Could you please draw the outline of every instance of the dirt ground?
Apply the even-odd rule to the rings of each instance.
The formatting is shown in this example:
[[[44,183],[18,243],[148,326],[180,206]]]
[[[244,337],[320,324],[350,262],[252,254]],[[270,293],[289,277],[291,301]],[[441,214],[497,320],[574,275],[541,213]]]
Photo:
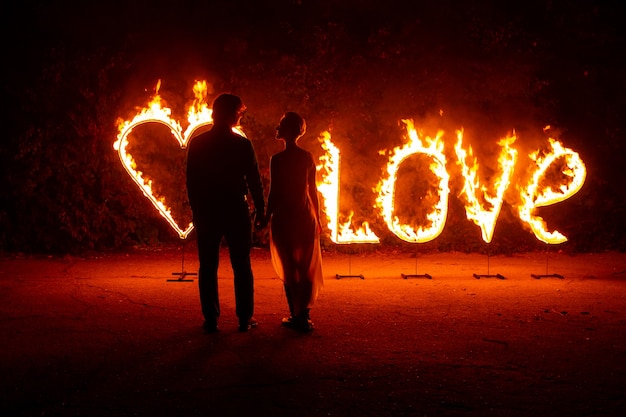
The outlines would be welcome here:
[[[1,388],[0,415],[5,416],[616,416],[626,413],[626,254],[610,253],[569,256],[554,252],[498,256],[452,253],[415,255],[395,252],[351,255],[324,253],[325,287],[311,315],[317,328],[310,334],[300,334],[279,325],[287,310],[281,282],[275,276],[266,249],[254,249],[255,315],[261,324],[246,334],[238,332],[233,300],[232,274],[225,251],[220,268],[222,315],[218,334],[205,334],[202,330],[196,276],[187,276],[192,282],[176,281],[176,272],[197,270],[197,256],[188,248],[184,266],[180,250],[170,249],[76,258],[13,256],[0,259],[0,362]],[[534,279],[531,274],[562,274]],[[402,278],[402,273],[432,276]]]

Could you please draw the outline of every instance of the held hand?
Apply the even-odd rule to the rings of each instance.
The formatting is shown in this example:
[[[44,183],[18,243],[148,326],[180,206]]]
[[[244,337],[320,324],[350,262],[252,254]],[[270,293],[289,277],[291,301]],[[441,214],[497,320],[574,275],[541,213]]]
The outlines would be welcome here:
[[[254,218],[254,225],[256,229],[262,229],[266,227],[268,223],[266,217],[263,212],[256,212]]]

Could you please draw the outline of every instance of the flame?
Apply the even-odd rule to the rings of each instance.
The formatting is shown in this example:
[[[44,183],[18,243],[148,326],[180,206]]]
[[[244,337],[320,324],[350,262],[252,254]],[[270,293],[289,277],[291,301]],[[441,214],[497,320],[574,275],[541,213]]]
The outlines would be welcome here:
[[[409,142],[390,151],[380,151],[388,154],[387,177],[381,179],[374,190],[377,194],[375,205],[378,209],[389,230],[402,240],[418,243],[427,242],[436,238],[443,230],[448,212],[449,180],[444,151],[443,132],[439,131],[434,139],[427,137],[422,142],[416,131],[412,120],[403,118]],[[549,232],[542,218],[534,214],[535,209],[557,203],[574,195],[583,185],[586,175],[585,165],[578,154],[550,137],[550,150],[537,151],[529,155],[537,167],[525,188],[519,187],[521,203],[517,206],[519,218],[528,224],[537,238],[547,243],[561,243],[568,240],[559,231]],[[159,123],[168,127],[182,149],[186,148],[191,138],[201,126],[212,124],[212,111],[206,103],[207,81],[197,81],[193,87],[194,99],[188,109],[187,118],[188,125],[184,132],[179,122],[171,117],[172,110],[164,105],[159,93],[161,83],[159,79],[153,96],[146,107],[142,108],[132,119],[119,121],[117,141],[113,144],[125,169],[143,193],[178,234],[181,239],[185,239],[193,229],[193,222],[183,229],[175,221],[163,197],[156,196],[152,188],[152,179],[146,179],[127,149],[132,131],[135,127],[147,123]],[[491,192],[478,178],[479,166],[471,148],[463,148],[463,130],[458,130],[455,148],[458,163],[461,167],[465,182],[460,194],[465,196],[466,216],[480,227],[483,240],[489,243],[493,236],[496,222],[502,206],[504,194],[510,185],[517,158],[517,151],[510,146],[517,140],[514,132],[497,142],[501,149],[498,161],[500,172],[493,182]],[[322,197],[332,241],[337,244],[356,243],[379,243],[379,238],[370,229],[368,221],[363,221],[359,229],[352,223],[354,212],[350,211],[345,222],[339,223],[340,186],[340,150],[332,143],[330,132],[324,132],[318,137],[324,152],[316,169],[322,173],[317,187]],[[417,227],[401,223],[395,212],[394,203],[398,170],[404,160],[415,154],[423,154],[433,160],[429,167],[438,179],[436,189],[428,193],[428,197],[438,198],[425,218],[424,225]],[[557,187],[539,185],[552,180],[557,169],[560,183]],[[237,125],[232,131],[246,137],[241,127]]]
[[[449,175],[446,169],[446,158],[443,152],[444,144],[442,138],[443,132],[439,131],[434,139],[426,137],[425,143],[419,138],[412,119],[404,119],[401,121],[405,124],[409,140],[405,145],[394,148],[390,156],[386,169],[388,176],[380,181],[375,190],[378,194],[376,204],[389,229],[402,240],[418,243],[427,242],[436,238],[443,230],[448,212],[449,180]],[[420,153],[429,156],[433,161],[429,167],[439,180],[437,187],[438,202],[434,206],[432,211],[425,216],[430,224],[426,226],[419,226],[416,230],[410,225],[400,223],[398,217],[394,215],[394,203],[395,185],[398,169],[402,162],[411,155]]]
[[[130,120],[123,120],[118,123],[118,131],[117,140],[114,144],[114,148],[118,153],[123,166],[143,193],[178,234],[181,239],[185,239],[194,228],[191,222],[185,229],[181,228],[173,218],[170,209],[167,205],[164,198],[155,196],[152,187],[152,179],[143,179],[143,173],[137,170],[136,162],[127,151],[130,135],[134,128],[145,123],[160,123],[170,128],[171,134],[177,141],[182,149],[186,148],[194,132],[201,126],[212,124],[212,110],[208,108],[205,99],[207,91],[206,81],[197,81],[193,89],[195,98],[188,111],[188,119],[189,125],[183,134],[181,124],[171,117],[172,110],[164,105],[159,94],[161,81],[159,80],[156,87],[156,91],[149,104],[145,107]],[[232,129],[243,136],[242,130],[238,127]]]
[[[493,186],[494,190],[494,195],[489,194],[486,186],[481,184],[477,176],[479,166],[470,145],[467,151],[462,147],[463,131],[458,129],[455,150],[458,159],[456,163],[461,166],[462,174],[465,180],[461,195],[465,196],[466,203],[465,207],[467,218],[480,227],[483,240],[488,243],[491,241],[497,219],[501,209],[504,194],[510,184],[517,158],[517,150],[511,147],[517,138],[514,133],[502,139],[498,143],[501,149],[498,159],[501,174],[495,178]],[[466,162],[469,157],[470,165]]]
[[[340,198],[340,150],[332,143],[330,132],[326,131],[320,134],[319,140],[325,152],[319,159],[321,164],[316,167],[321,173],[321,180],[317,182],[318,190],[323,197],[324,211],[327,217],[331,241],[338,244],[359,243],[379,243],[379,238],[370,230],[368,222],[363,222],[361,228],[355,230],[352,223],[353,211],[348,215],[348,220],[340,225],[339,220],[339,212],[338,210]]]
[[[206,81],[197,81],[193,88],[195,98],[188,111],[188,116],[187,118],[189,125],[184,133],[184,138],[191,138],[196,129],[209,123],[212,123],[212,111],[206,102],[207,86]]]
[[[539,151],[529,154],[530,158],[535,162],[537,168],[526,187],[520,190],[521,203],[518,208],[519,216],[522,221],[528,223],[536,237],[545,243],[556,244],[567,241],[567,237],[557,231],[550,232],[546,231],[546,223],[542,218],[533,214],[535,208],[551,205],[566,199],[578,192],[584,183],[586,175],[586,168],[578,153],[564,146],[557,140],[549,138],[550,150],[546,151],[541,156]],[[547,170],[552,165],[561,158],[564,164],[560,171],[562,175],[568,178],[567,183],[561,183],[556,190],[549,185],[543,187],[539,185],[541,179],[546,177]]]

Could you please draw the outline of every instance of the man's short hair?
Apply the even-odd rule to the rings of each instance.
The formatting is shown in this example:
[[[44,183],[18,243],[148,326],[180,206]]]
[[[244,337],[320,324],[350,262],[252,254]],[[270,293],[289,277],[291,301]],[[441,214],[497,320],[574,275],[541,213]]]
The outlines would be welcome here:
[[[214,121],[219,121],[224,120],[236,114],[243,106],[243,102],[241,98],[235,95],[227,93],[223,93],[218,96],[213,102],[212,109],[212,116]]]

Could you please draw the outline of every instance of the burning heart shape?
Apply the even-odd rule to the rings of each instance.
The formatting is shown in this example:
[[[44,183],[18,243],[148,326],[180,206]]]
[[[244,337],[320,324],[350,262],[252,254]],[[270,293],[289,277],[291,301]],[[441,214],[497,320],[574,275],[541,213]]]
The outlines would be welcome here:
[[[182,149],[184,150],[192,136],[200,127],[212,124],[212,112],[200,99],[190,108],[188,116],[189,125],[184,132],[179,122],[171,118],[171,109],[161,106],[161,101],[158,93],[148,106],[135,116],[132,120],[120,122],[118,135],[114,147],[118,152],[122,164],[130,176],[142,192],[177,233],[181,239],[186,239],[193,229],[192,222],[185,228],[181,227],[173,217],[169,206],[164,197],[156,197],[152,187],[152,180],[143,179],[143,173],[137,169],[137,165],[133,157],[128,151],[129,137],[134,128],[144,124],[155,123],[164,125],[169,128],[172,135]],[[206,82],[204,86],[206,93]]]

